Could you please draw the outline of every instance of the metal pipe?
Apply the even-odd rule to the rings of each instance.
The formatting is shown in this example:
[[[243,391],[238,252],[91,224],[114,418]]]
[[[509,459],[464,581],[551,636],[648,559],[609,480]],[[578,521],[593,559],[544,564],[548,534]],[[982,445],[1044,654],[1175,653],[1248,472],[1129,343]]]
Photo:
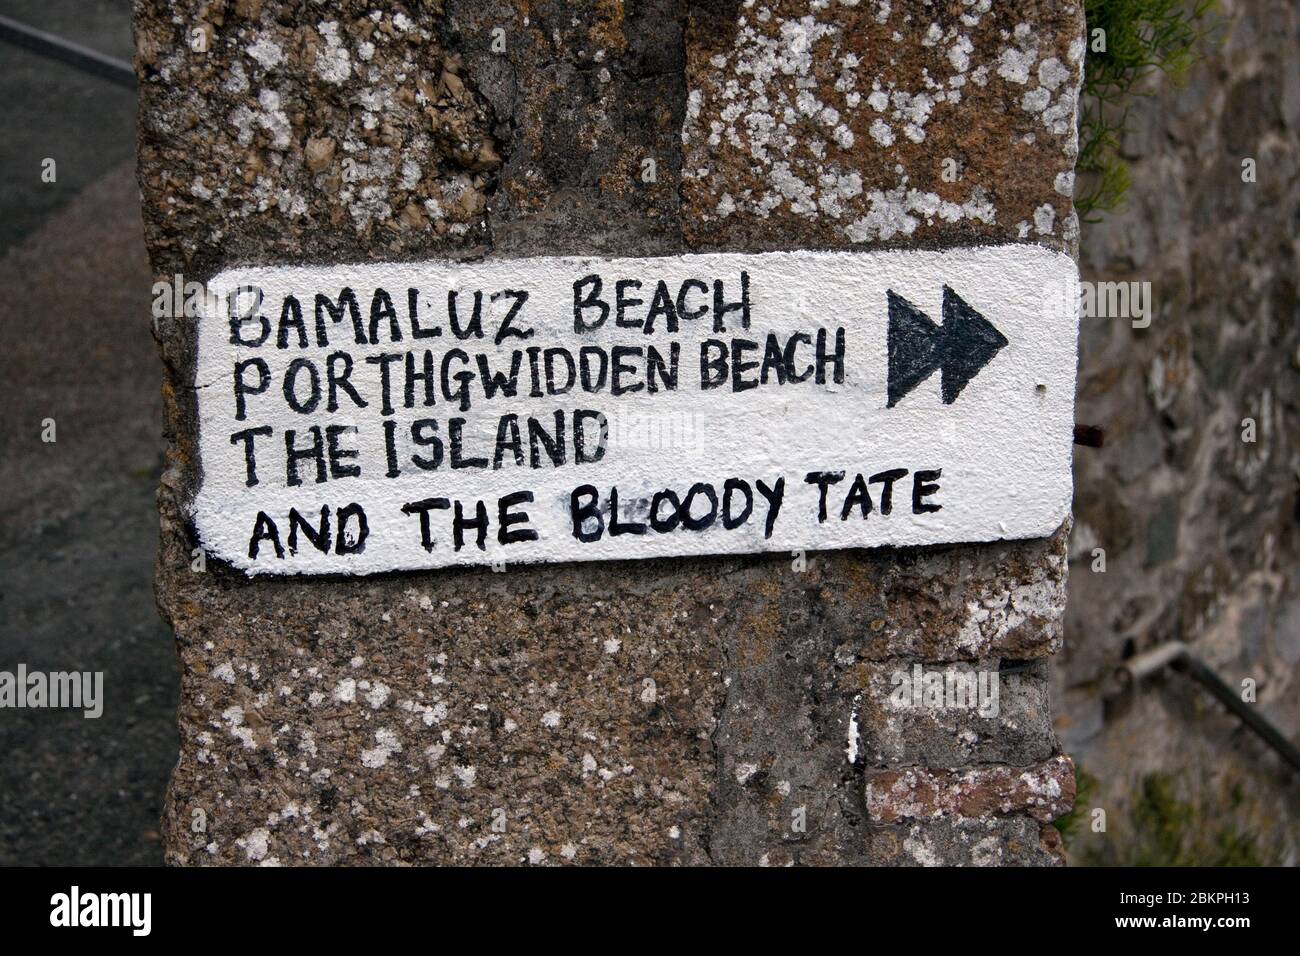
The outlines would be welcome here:
[[[1116,669],[1114,677],[1121,688],[1127,688],[1167,666],[1190,677],[1204,687],[1232,713],[1276,752],[1295,770],[1300,771],[1300,750],[1254,708],[1245,703],[1234,690],[1181,641],[1170,641],[1127,660]]]
[[[1239,694],[1196,656],[1189,652],[1170,662],[1173,669],[1186,673],[1203,686],[1218,700],[1259,736],[1296,770],[1300,772],[1300,750],[1282,735],[1278,729],[1240,698]]]
[[[1123,685],[1127,686],[1147,677],[1171,663],[1172,661],[1189,653],[1187,646],[1180,641],[1170,641],[1135,656],[1122,663],[1116,673],[1117,680]]]
[[[0,16],[0,38],[33,52],[62,62],[122,86],[133,89],[136,85],[135,71],[130,63],[110,56],[4,16]]]

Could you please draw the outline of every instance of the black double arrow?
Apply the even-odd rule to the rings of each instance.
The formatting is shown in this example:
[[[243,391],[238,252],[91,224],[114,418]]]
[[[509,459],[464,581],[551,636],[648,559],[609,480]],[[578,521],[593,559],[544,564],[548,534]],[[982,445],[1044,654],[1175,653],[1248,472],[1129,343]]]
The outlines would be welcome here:
[[[943,324],[939,326],[917,307],[891,290],[887,291],[889,318],[887,347],[888,353],[888,407],[892,407],[937,369],[941,369],[941,393],[944,404],[952,404],[966,385],[1009,342],[998,330],[945,284],[942,308]]]

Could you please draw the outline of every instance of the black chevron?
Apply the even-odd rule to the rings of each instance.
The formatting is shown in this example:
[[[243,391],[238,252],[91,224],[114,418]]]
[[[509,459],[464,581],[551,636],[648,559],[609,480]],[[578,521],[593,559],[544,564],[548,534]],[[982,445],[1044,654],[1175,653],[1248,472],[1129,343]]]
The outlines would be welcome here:
[[[941,393],[944,404],[952,404],[972,378],[1009,342],[993,325],[945,284],[943,303],[943,326],[936,325],[924,312],[891,290],[887,291],[889,316],[887,350],[888,354],[888,407],[892,407],[937,369],[941,370]]]

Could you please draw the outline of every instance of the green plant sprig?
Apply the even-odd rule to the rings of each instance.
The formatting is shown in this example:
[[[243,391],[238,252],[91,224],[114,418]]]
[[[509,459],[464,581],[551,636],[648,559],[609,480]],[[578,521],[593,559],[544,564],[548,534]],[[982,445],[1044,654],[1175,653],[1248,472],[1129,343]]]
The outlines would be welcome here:
[[[1217,0],[1085,0],[1086,54],[1079,120],[1079,151],[1075,167],[1090,181],[1086,190],[1075,199],[1075,207],[1084,222],[1097,222],[1100,213],[1120,208],[1130,182],[1129,170],[1118,152],[1128,128],[1128,104],[1134,95],[1144,95],[1138,84],[1155,70],[1177,85],[1183,83],[1191,67],[1201,58],[1200,48],[1212,29],[1208,16],[1217,6]]]

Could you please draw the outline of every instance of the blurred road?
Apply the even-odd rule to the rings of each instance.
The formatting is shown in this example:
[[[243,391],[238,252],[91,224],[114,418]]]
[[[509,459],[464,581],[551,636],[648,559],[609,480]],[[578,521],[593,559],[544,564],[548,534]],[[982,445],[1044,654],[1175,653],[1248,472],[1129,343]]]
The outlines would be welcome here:
[[[135,133],[135,93],[8,43],[0,42],[0,121],[4,142],[0,157],[0,253],[34,231],[54,212],[111,168],[133,157]],[[132,54],[129,0],[0,0],[0,14],[128,62]],[[42,160],[55,159],[56,183],[41,182]]]
[[[80,711],[0,709],[0,864],[152,864],[163,860],[157,829],[164,787],[177,751],[174,721],[178,677],[172,640],[153,608],[152,570],[158,534],[154,496],[162,455],[157,361],[149,329],[150,275],[143,243],[133,168],[135,101],[132,92],[0,42],[0,121],[6,145],[0,154],[0,388],[0,670],[104,671],[104,716],[86,720]],[[128,0],[0,0],[0,13],[123,59],[131,58]],[[56,160],[57,182],[41,182],[41,162],[46,156]],[[57,442],[41,442],[42,420],[55,419]]]

